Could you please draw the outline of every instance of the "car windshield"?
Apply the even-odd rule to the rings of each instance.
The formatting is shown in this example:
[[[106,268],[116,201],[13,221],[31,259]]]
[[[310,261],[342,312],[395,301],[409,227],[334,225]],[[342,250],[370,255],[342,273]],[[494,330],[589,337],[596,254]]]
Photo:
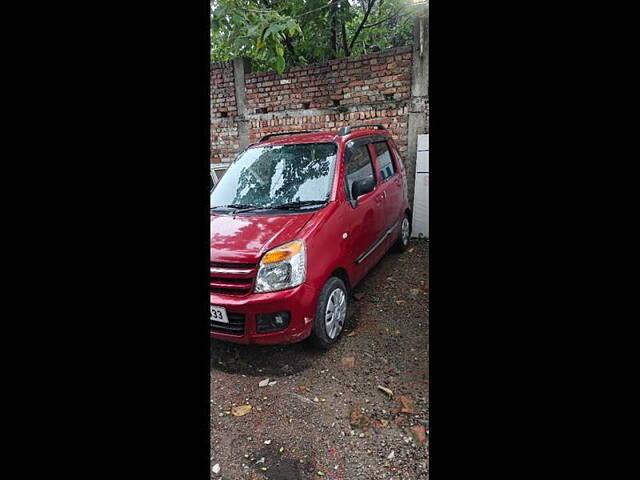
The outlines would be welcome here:
[[[318,143],[314,144],[303,144],[254,147],[247,150],[233,163],[211,193],[210,208],[241,208],[246,209],[288,207],[297,206],[301,208],[312,207],[327,201],[330,191],[336,157],[337,147],[332,143]]]

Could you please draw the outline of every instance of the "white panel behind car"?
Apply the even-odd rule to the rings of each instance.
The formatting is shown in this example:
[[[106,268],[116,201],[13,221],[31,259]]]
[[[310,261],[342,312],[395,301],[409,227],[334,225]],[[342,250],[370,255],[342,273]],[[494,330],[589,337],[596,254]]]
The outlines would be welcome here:
[[[413,213],[412,232],[413,237],[423,236],[429,239],[429,134],[418,135],[416,170]]]

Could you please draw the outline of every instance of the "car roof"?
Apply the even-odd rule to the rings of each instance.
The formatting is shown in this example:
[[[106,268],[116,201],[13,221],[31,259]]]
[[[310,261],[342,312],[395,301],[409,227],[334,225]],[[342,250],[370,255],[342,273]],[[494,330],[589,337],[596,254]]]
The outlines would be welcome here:
[[[390,136],[389,132],[383,129],[369,128],[365,128],[354,131],[341,136],[339,134],[340,130],[333,130],[303,133],[297,133],[293,132],[283,135],[275,136],[268,138],[261,142],[257,142],[251,146],[266,146],[285,145],[309,143],[321,143],[346,142],[354,138],[358,137],[375,135],[376,136]]]

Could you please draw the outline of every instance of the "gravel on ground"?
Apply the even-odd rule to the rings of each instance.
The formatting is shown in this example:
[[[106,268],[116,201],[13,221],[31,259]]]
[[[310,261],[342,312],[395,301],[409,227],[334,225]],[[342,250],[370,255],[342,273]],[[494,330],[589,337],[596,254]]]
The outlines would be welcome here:
[[[429,245],[426,240],[412,240],[409,250],[402,254],[388,253],[354,291],[345,331],[340,342],[328,351],[319,350],[306,341],[298,344],[278,346],[242,346],[211,340],[211,478],[231,480],[357,480],[362,479],[413,480],[428,479],[429,405],[428,359],[429,289],[428,263]]]

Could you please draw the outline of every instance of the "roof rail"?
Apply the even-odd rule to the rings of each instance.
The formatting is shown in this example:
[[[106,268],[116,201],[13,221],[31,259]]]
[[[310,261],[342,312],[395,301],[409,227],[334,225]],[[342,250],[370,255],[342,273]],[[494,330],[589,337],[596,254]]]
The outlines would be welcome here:
[[[353,129],[360,128],[373,128],[385,130],[384,126],[380,124],[361,124],[359,125],[352,125],[340,128],[338,134],[338,136],[344,136],[350,134]]]
[[[305,130],[300,130],[302,131],[297,131],[281,132],[268,134],[263,136],[259,139],[258,143],[260,143],[269,139],[270,138],[277,136],[289,135],[307,133],[313,133],[313,131]]]

